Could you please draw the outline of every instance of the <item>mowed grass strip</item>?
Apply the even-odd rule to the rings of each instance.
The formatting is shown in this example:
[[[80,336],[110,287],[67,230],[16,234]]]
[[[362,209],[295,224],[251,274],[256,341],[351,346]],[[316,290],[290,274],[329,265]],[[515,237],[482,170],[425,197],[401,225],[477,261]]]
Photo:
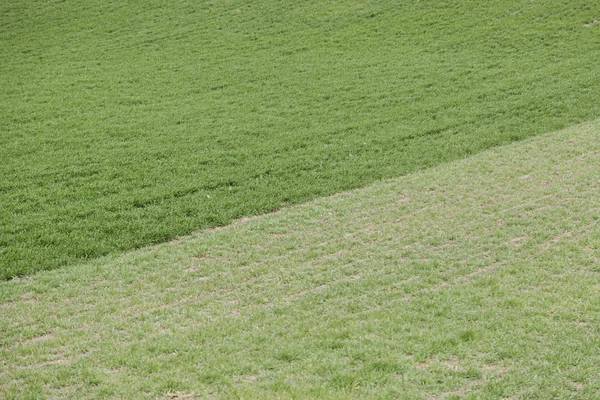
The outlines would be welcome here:
[[[471,158],[236,223],[228,227],[205,231],[166,243],[1,283],[0,293],[0,398],[211,398],[478,398],[564,398],[595,399],[600,392],[600,319],[600,120],[481,153]]]
[[[75,0],[71,1],[3,1],[0,5],[0,276],[4,279],[173,238],[196,229],[221,225],[240,217],[264,212],[462,157],[489,147],[595,118],[600,114],[598,61],[598,4],[586,0],[500,1],[437,0],[415,1],[168,1],[134,1],[106,2]]]

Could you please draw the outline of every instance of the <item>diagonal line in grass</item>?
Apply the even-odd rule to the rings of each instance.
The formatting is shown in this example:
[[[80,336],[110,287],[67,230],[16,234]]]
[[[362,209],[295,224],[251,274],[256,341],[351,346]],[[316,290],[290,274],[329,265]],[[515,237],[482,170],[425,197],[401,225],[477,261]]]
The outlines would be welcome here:
[[[594,399],[600,389],[597,365],[600,252],[600,171],[600,120],[484,152],[467,159],[257,217],[244,219],[224,228],[203,231],[166,243],[1,283],[0,288],[0,391],[3,397],[104,397],[153,398],[163,396],[274,398],[447,398],[460,395],[478,398],[571,397]]]
[[[163,241],[200,229],[227,224],[236,219],[350,189],[464,157],[482,150],[600,116],[597,26],[584,26],[598,18],[589,2],[499,0],[494,2],[377,0],[360,5],[354,0],[320,2],[268,1],[197,2],[175,1],[169,3],[128,0],[119,4],[74,0],[59,2],[35,1],[0,3],[0,70],[3,78],[0,82],[0,278],[5,279]]]

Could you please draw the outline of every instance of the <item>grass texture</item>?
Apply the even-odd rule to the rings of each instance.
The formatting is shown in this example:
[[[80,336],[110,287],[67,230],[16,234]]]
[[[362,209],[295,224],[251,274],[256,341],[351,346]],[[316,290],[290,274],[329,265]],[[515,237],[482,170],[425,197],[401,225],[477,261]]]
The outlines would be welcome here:
[[[174,241],[0,283],[0,398],[258,398],[547,399],[554,398],[597,399],[600,393],[600,285],[600,120],[481,153],[472,157],[363,188],[180,238]]]
[[[0,2],[0,194],[0,277],[4,279],[169,239],[196,229],[226,224],[239,217],[260,213],[466,156],[489,147],[596,118],[600,114],[598,61],[600,54],[597,2],[587,0],[499,1],[437,0],[411,1],[116,1],[4,1]]]

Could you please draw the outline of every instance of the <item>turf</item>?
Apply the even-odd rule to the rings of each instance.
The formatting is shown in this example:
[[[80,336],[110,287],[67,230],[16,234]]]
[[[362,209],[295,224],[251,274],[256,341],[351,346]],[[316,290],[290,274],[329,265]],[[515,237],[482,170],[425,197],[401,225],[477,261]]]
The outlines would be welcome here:
[[[598,60],[600,55],[597,1],[469,1],[465,0],[395,1],[125,1],[4,1],[0,2],[0,210],[0,278],[8,278],[165,240],[201,228],[226,224],[236,218],[272,210],[466,156],[487,148],[600,116]]]
[[[600,124],[599,120],[483,152],[473,157],[259,217],[242,220],[228,227],[204,231],[162,244],[0,283],[0,398],[243,398],[564,399],[597,399],[600,392],[600,288]]]

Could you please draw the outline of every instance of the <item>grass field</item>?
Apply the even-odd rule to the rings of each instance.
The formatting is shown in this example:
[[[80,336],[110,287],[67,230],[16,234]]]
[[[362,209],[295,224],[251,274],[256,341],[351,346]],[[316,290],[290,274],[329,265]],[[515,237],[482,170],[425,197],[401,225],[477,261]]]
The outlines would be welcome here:
[[[166,240],[199,228],[228,224],[231,220],[361,186],[465,156],[488,148],[600,116],[599,32],[600,2],[585,0],[506,1],[434,0],[412,1],[169,1],[1,1],[0,8],[0,278],[5,279]]]
[[[207,230],[165,243],[0,283],[0,398],[241,398],[566,399],[597,399],[600,395],[600,284],[600,124],[599,120],[483,152],[465,159],[259,217],[242,220],[222,229]]]

